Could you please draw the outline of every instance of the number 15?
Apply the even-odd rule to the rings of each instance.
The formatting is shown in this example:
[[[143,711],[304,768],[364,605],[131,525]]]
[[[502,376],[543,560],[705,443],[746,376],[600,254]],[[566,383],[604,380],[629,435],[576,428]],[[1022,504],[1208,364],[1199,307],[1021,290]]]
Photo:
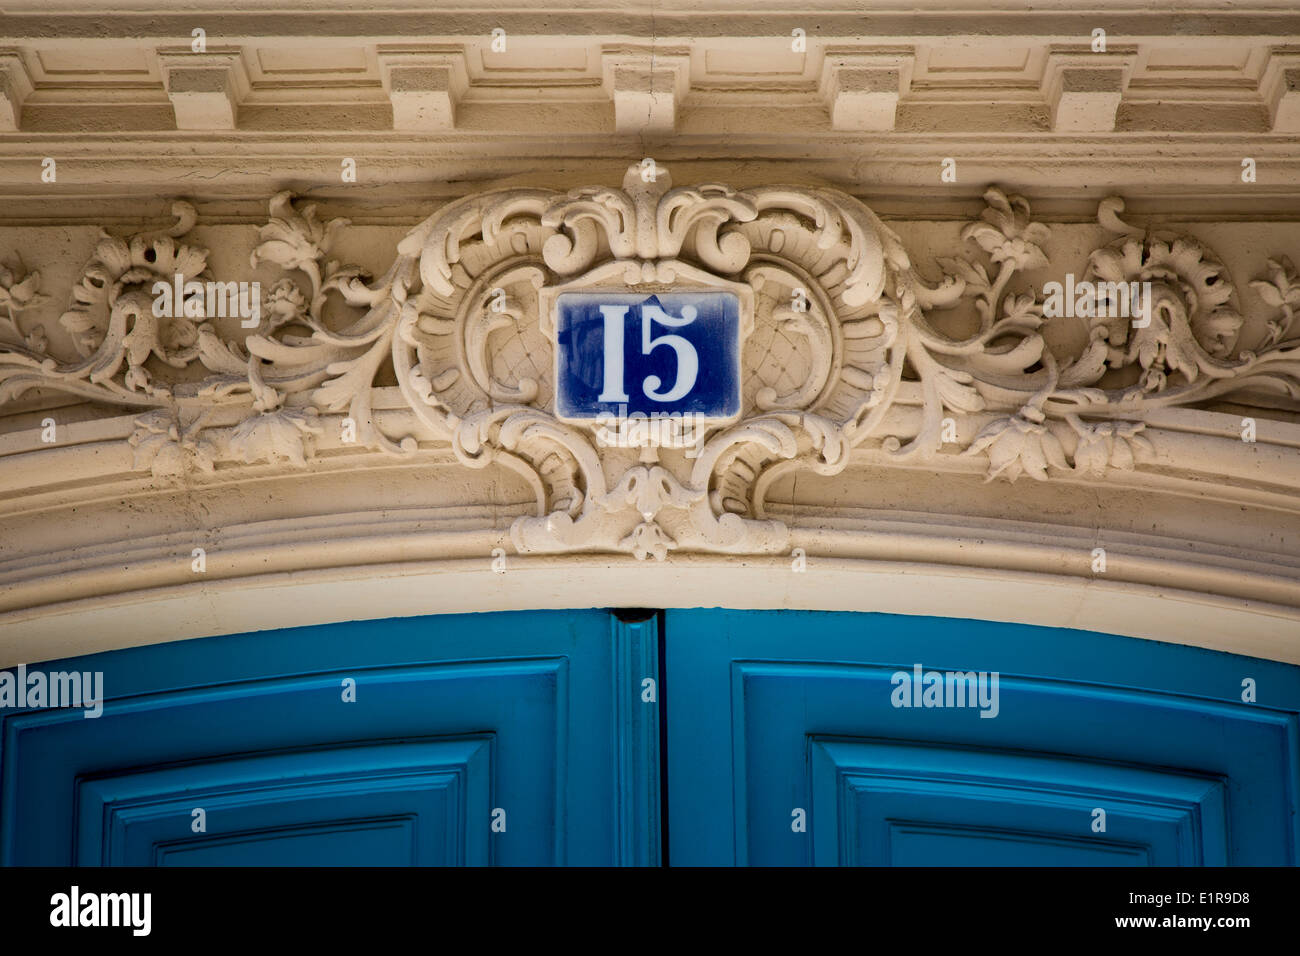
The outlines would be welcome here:
[[[694,306],[683,306],[681,318],[672,316],[656,305],[646,305],[641,307],[642,355],[649,355],[658,346],[667,346],[673,349],[677,360],[677,373],[672,388],[665,392],[659,392],[662,382],[657,375],[646,376],[641,385],[645,396],[657,402],[673,402],[687,395],[695,385],[699,369],[698,353],[691,342],[679,335],[669,334],[653,337],[653,324],[657,322],[671,328],[680,328],[693,323],[699,314]],[[604,305],[600,307],[604,322],[604,368],[603,389],[597,400],[602,402],[625,403],[629,401],[624,382],[624,334],[628,305]]]

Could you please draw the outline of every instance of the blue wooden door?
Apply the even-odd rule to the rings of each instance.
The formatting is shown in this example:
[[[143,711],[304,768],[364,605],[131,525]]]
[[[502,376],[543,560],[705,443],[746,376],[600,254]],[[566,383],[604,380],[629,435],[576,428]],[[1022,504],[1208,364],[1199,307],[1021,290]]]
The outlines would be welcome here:
[[[605,611],[480,614],[353,623],[179,642],[32,666],[29,672],[103,674],[102,712],[34,707],[0,709],[0,859],[10,865],[654,864],[659,860],[657,723],[640,704],[642,677],[656,670],[655,622],[625,623]]]
[[[1216,865],[1297,863],[1300,844],[1300,668],[1187,647],[1080,632],[956,620],[865,614],[697,610],[638,616],[588,610],[481,614],[354,623],[178,642],[28,667],[49,677],[103,674],[102,714],[74,708],[0,705],[0,862],[13,865],[658,864],[665,829],[672,864]],[[668,800],[661,810],[661,759]]]
[[[1198,649],[1075,631],[943,619],[864,614],[708,610],[666,613],[665,636],[670,863],[729,865],[1169,865],[1296,864],[1300,844],[1300,668]]]

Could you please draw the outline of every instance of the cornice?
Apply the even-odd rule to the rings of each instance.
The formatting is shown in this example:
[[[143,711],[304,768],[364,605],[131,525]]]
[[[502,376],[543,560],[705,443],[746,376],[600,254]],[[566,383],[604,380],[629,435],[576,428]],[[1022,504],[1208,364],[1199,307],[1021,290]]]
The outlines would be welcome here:
[[[1029,12],[934,4],[861,13],[844,5],[805,11],[723,3],[647,10],[600,4],[565,12],[530,3],[511,8],[363,12],[319,5],[295,13],[205,10],[145,13],[76,4],[0,16],[0,189],[16,220],[75,216],[78,202],[175,194],[243,200],[288,189],[302,195],[344,198],[346,182],[379,201],[410,202],[438,182],[476,188],[539,175],[572,185],[636,156],[652,155],[689,175],[743,156],[765,180],[828,185],[871,198],[879,215],[951,217],[991,181],[1035,198],[1094,203],[1112,193],[1128,194],[1140,214],[1299,219],[1300,158],[1293,147],[1300,123],[1300,13],[1266,4],[1226,13],[1211,3],[1177,16],[1102,6],[1085,15],[1053,3]],[[356,162],[355,181],[340,176],[343,160]],[[1250,181],[1241,178],[1246,158],[1256,165]],[[46,160],[58,163],[57,178],[46,176]]]
[[[95,10],[95,4],[41,4],[25,10],[14,4],[0,17],[0,35],[23,41],[93,40],[107,42],[135,39],[185,40],[200,16],[208,33],[240,41],[295,35],[344,41],[366,36],[397,42],[439,37],[468,38],[490,35],[491,27],[507,19],[517,36],[566,38],[601,35],[683,41],[694,38],[786,36],[794,27],[811,25],[809,36],[828,38],[880,37],[951,41],[962,35],[1078,42],[1080,19],[1095,19],[1110,32],[1137,40],[1175,36],[1269,39],[1300,35],[1300,15],[1287,2],[1257,3],[1225,12],[1221,3],[1185,4],[1177,15],[1165,10],[1133,10],[1131,3],[1094,4],[1087,13],[1068,3],[1046,3],[1031,11],[1019,4],[966,6],[932,2],[862,10],[860,4],[822,4],[797,10],[766,3],[658,4],[652,9],[611,4],[571,4],[561,11],[545,4],[514,3],[507,10],[487,5],[413,9],[361,10],[343,5],[318,5],[298,11],[207,9],[184,11],[131,10],[117,4]]]
[[[7,128],[43,139],[68,131],[143,135],[174,130],[300,133],[392,130],[410,134],[535,135],[537,108],[545,108],[571,135],[756,135],[840,132],[979,135],[990,129],[1037,139],[1047,134],[1231,133],[1241,137],[1295,133],[1298,91],[1288,79],[1296,69],[1300,14],[1260,36],[1223,29],[1218,20],[1175,20],[1151,36],[1125,32],[1120,26],[1075,16],[1065,34],[1004,32],[1005,17],[981,13],[978,20],[955,19],[937,36],[889,33],[875,16],[847,31],[792,13],[790,26],[751,13],[736,17],[733,28],[704,12],[716,33],[693,26],[678,38],[667,31],[661,14],[620,14],[606,31],[586,14],[581,29],[534,32],[511,11],[495,11],[462,32],[442,32],[422,16],[411,35],[372,34],[353,29],[336,40],[324,34],[329,18],[304,30],[241,36],[220,19],[188,14],[175,35],[135,30],[111,40],[112,25],[98,23],[95,39],[64,32],[48,40],[22,36],[22,25],[0,23],[0,89]],[[1249,24],[1251,13],[1232,14],[1234,26]],[[646,112],[639,100],[652,94],[656,107]],[[441,104],[421,114],[414,103]]]

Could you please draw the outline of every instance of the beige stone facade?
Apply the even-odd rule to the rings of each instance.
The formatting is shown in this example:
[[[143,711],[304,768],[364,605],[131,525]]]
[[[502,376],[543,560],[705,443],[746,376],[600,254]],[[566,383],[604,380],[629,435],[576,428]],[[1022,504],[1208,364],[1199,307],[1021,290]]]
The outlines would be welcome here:
[[[143,643],[329,621],[455,611],[623,605],[877,610],[1070,626],[1300,662],[1300,110],[1300,14],[1291,3],[1181,4],[1178,12],[1104,3],[1081,15],[1068,3],[821,5],[804,12],[766,3],[461,6],[445,12],[302,3],[296,13],[55,1],[9,5],[0,33],[0,666]],[[731,288],[745,301],[744,410],[688,448],[642,440],[621,448],[554,413],[552,302],[560,289]],[[199,282],[205,300],[186,315],[184,282]]]

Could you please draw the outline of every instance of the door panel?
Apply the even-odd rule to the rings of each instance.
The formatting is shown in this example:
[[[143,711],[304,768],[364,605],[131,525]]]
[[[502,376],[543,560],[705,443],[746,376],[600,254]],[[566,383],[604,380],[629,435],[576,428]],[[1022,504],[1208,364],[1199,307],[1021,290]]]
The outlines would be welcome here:
[[[490,818],[491,748],[493,736],[269,754],[250,758],[206,761],[172,769],[122,773],[81,782],[77,788],[79,865],[332,865],[340,859],[355,865],[486,865],[489,861],[488,827],[478,824]],[[191,814],[195,806],[204,808],[215,832],[203,836],[193,833]]]
[[[481,614],[354,623],[180,642],[31,666],[27,670],[102,672],[106,697],[102,717],[86,718],[81,710],[0,710],[0,849],[5,863],[33,865],[608,864],[658,861],[657,802],[646,793],[658,780],[657,743],[627,702],[640,700],[642,677],[656,667],[656,621],[626,624],[604,611]],[[346,681],[355,681],[355,700],[347,700]]]
[[[1295,863],[1297,855],[1297,712],[1300,708],[1300,668],[1214,652],[1082,632],[942,619],[863,614],[707,610],[665,613],[671,857],[673,864],[1213,865]],[[997,675],[997,707],[962,706],[954,696],[950,706],[914,706],[921,698],[896,696],[913,676],[948,673]],[[1244,678],[1255,681],[1259,702],[1241,702]]]

